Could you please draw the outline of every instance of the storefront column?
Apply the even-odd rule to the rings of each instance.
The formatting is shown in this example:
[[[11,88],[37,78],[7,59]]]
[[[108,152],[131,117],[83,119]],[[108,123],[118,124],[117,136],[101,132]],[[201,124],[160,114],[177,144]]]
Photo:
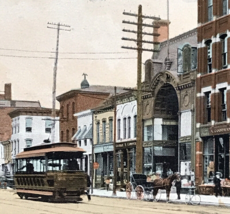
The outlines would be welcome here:
[[[127,181],[130,181],[130,153],[129,149],[126,149],[127,153]]]
[[[196,162],[195,173],[195,183],[196,185],[200,185],[202,183],[203,177],[203,143],[201,141],[197,141],[199,142],[196,142],[196,159],[195,164]]]
[[[124,183],[124,163],[123,150],[120,151],[121,163],[121,184],[123,187]]]
[[[216,150],[215,145],[216,147],[215,142],[215,136],[213,136],[213,151],[214,157],[213,155],[214,167],[214,175],[215,175],[218,168],[218,166],[217,163],[218,165],[216,158]]]
[[[230,175],[230,133],[229,136],[229,164],[228,162],[229,166],[229,177]]]
[[[109,152],[107,152],[107,176],[111,175],[110,174],[109,167],[110,166],[109,159]]]

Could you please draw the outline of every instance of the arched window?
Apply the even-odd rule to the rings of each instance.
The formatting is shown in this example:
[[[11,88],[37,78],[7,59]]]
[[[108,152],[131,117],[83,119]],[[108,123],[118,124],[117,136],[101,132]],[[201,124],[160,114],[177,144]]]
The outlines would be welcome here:
[[[67,128],[66,133],[66,142],[69,142],[69,130]]]
[[[74,119],[75,109],[75,102],[73,102],[72,105],[72,119]]]

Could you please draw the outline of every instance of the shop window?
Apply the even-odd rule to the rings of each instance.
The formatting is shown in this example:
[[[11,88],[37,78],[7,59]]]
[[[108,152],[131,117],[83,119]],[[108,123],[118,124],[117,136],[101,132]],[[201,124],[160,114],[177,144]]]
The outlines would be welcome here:
[[[211,92],[206,92],[205,95],[205,101],[206,107],[205,105],[206,111],[206,120],[207,124],[209,122],[211,122]]]
[[[144,149],[144,174],[148,175],[149,174],[152,172],[153,172],[152,164],[153,162],[153,148],[151,147],[147,147],[145,148]]]
[[[222,52],[221,50],[222,60],[222,68],[227,68],[227,35],[225,34],[220,37],[221,39],[221,48]]]
[[[149,141],[153,140],[153,130],[152,123],[152,119],[148,119],[150,120],[145,120],[144,123],[144,141]]]
[[[121,121],[122,120],[118,119],[117,124],[117,128],[118,132],[117,135],[117,139],[120,140],[121,136]]]
[[[32,118],[26,118],[26,132],[32,132]]]
[[[180,160],[183,161],[190,161],[191,159],[191,143],[180,143]]]
[[[204,173],[204,181],[205,183],[210,182],[212,182],[214,174],[214,157],[213,142],[213,138],[209,138],[205,140],[204,141]]]
[[[134,118],[134,138],[136,138],[136,132],[137,126],[136,128],[137,124],[137,115],[135,115]]]
[[[207,48],[207,73],[212,73],[212,40],[207,40],[205,44],[206,44]]]
[[[228,11],[228,0],[222,0],[222,13],[223,15],[227,15]]]
[[[126,139],[126,124],[127,126],[126,122],[126,118],[123,118],[123,139]]]
[[[104,120],[102,121],[102,125],[103,139],[103,143],[106,143],[106,121]]]
[[[100,142],[100,123],[98,121],[96,126],[97,132],[97,144],[101,143]]]
[[[176,125],[162,125],[162,130],[163,134],[162,136],[162,140],[177,140],[178,138],[178,126]]]
[[[212,21],[213,19],[213,0],[208,0],[208,21]]]
[[[227,103],[227,99],[226,90],[227,92],[226,88],[222,88],[224,89],[220,89],[221,99],[221,106],[222,116],[221,120],[224,121],[228,120],[227,119],[227,105],[226,101]]]
[[[112,142],[113,140],[113,119],[109,119],[109,142]]]

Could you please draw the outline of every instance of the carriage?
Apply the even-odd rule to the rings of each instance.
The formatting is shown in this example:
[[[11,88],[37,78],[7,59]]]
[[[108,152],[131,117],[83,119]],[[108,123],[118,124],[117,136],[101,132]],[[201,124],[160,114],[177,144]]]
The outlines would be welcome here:
[[[176,173],[171,175],[166,178],[158,178],[153,181],[147,181],[147,176],[143,174],[135,174],[131,175],[130,182],[132,193],[131,191],[131,196],[136,198],[140,200],[144,199],[145,200],[150,200],[159,201],[161,197],[162,190],[166,190],[166,194],[167,196],[166,201],[169,201],[169,195],[171,190],[172,184],[172,182],[176,179],[178,179],[178,175]]]

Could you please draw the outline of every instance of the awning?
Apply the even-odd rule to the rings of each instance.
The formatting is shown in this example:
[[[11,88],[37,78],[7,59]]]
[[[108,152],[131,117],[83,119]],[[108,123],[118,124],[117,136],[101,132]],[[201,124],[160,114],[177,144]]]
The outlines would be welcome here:
[[[81,129],[80,127],[71,139],[72,140],[76,140],[78,135],[80,134],[81,130]]]
[[[80,140],[85,139],[83,138],[86,132],[87,128],[85,125],[81,132],[76,138],[78,140]]]
[[[92,139],[93,135],[92,137],[93,134],[92,129],[92,124],[90,124],[89,128],[84,136],[84,139]]]

